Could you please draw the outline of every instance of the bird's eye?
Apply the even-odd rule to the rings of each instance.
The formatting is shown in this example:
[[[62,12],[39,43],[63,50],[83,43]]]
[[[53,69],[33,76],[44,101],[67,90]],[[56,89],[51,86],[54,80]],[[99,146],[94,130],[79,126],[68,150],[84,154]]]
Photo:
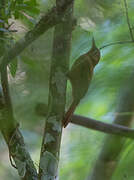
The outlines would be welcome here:
[[[97,49],[95,49],[92,53],[92,57],[95,63],[96,64],[97,64],[100,58],[100,51]]]
[[[93,55],[97,55],[98,54],[98,50],[97,49],[93,51]]]

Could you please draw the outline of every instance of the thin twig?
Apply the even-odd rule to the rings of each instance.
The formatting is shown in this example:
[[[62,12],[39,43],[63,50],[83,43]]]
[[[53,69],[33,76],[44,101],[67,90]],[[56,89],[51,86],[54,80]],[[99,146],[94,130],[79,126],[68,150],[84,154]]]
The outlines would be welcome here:
[[[120,41],[109,43],[105,45],[104,45],[98,49],[100,49],[100,50],[106,47],[114,45],[125,44],[130,43],[134,43],[134,41],[130,40],[126,41]]]
[[[109,46],[123,44],[130,43],[134,43],[134,38],[132,29],[133,29],[130,24],[130,22],[128,14],[128,9],[127,2],[128,1],[124,0],[125,12],[127,21],[128,27],[130,34],[131,40],[125,41],[121,41],[109,43],[105,45],[104,45],[98,49],[100,49],[100,50],[104,48]]]
[[[128,10],[127,1],[125,0],[124,1],[125,10],[127,22],[130,34],[132,41],[134,41],[133,33],[132,30],[129,19]]]

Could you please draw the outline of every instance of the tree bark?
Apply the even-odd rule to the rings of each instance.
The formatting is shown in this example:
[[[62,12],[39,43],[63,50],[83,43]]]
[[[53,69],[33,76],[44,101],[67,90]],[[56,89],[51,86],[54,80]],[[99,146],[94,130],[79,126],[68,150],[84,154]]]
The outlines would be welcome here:
[[[134,129],[130,128],[127,127],[122,125],[116,124],[105,123],[97,120],[81,116],[77,115],[73,115],[72,118],[71,123],[82,126],[83,127],[99,131],[104,133],[116,135],[122,137],[131,138],[129,139],[134,139]]]
[[[39,174],[39,180],[53,180],[57,178],[58,176],[58,170],[59,156],[61,140],[62,130],[62,122],[64,114],[65,109],[66,95],[66,81],[67,83],[66,73],[68,70],[68,68],[70,53],[71,38],[72,26],[73,3],[73,1],[72,3],[67,10],[64,16],[64,22],[58,25],[56,25],[54,32],[53,49],[51,67],[50,77],[49,92],[49,105],[47,117],[45,126],[44,131],[44,135],[42,143],[41,153],[40,157]],[[58,10],[58,11],[59,16],[62,12],[62,10],[60,7],[63,2],[66,2],[61,0],[57,0],[56,2],[56,6]]]

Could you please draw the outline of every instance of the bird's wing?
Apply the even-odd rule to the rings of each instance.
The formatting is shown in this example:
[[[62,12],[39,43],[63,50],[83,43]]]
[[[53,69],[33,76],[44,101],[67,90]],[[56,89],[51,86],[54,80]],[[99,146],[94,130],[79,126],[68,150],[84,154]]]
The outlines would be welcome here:
[[[85,53],[84,55],[80,56],[74,63],[71,68],[71,72],[72,71],[76,68],[78,68],[78,66],[81,66],[87,59],[88,61],[88,57]]]

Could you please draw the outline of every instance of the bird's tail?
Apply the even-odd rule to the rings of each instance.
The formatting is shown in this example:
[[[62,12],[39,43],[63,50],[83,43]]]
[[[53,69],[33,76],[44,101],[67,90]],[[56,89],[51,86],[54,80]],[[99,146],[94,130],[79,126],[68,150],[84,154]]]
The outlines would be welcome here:
[[[76,108],[77,104],[73,102],[68,110],[65,114],[63,121],[63,123],[64,129],[66,127],[71,120],[71,116],[72,116]]]

